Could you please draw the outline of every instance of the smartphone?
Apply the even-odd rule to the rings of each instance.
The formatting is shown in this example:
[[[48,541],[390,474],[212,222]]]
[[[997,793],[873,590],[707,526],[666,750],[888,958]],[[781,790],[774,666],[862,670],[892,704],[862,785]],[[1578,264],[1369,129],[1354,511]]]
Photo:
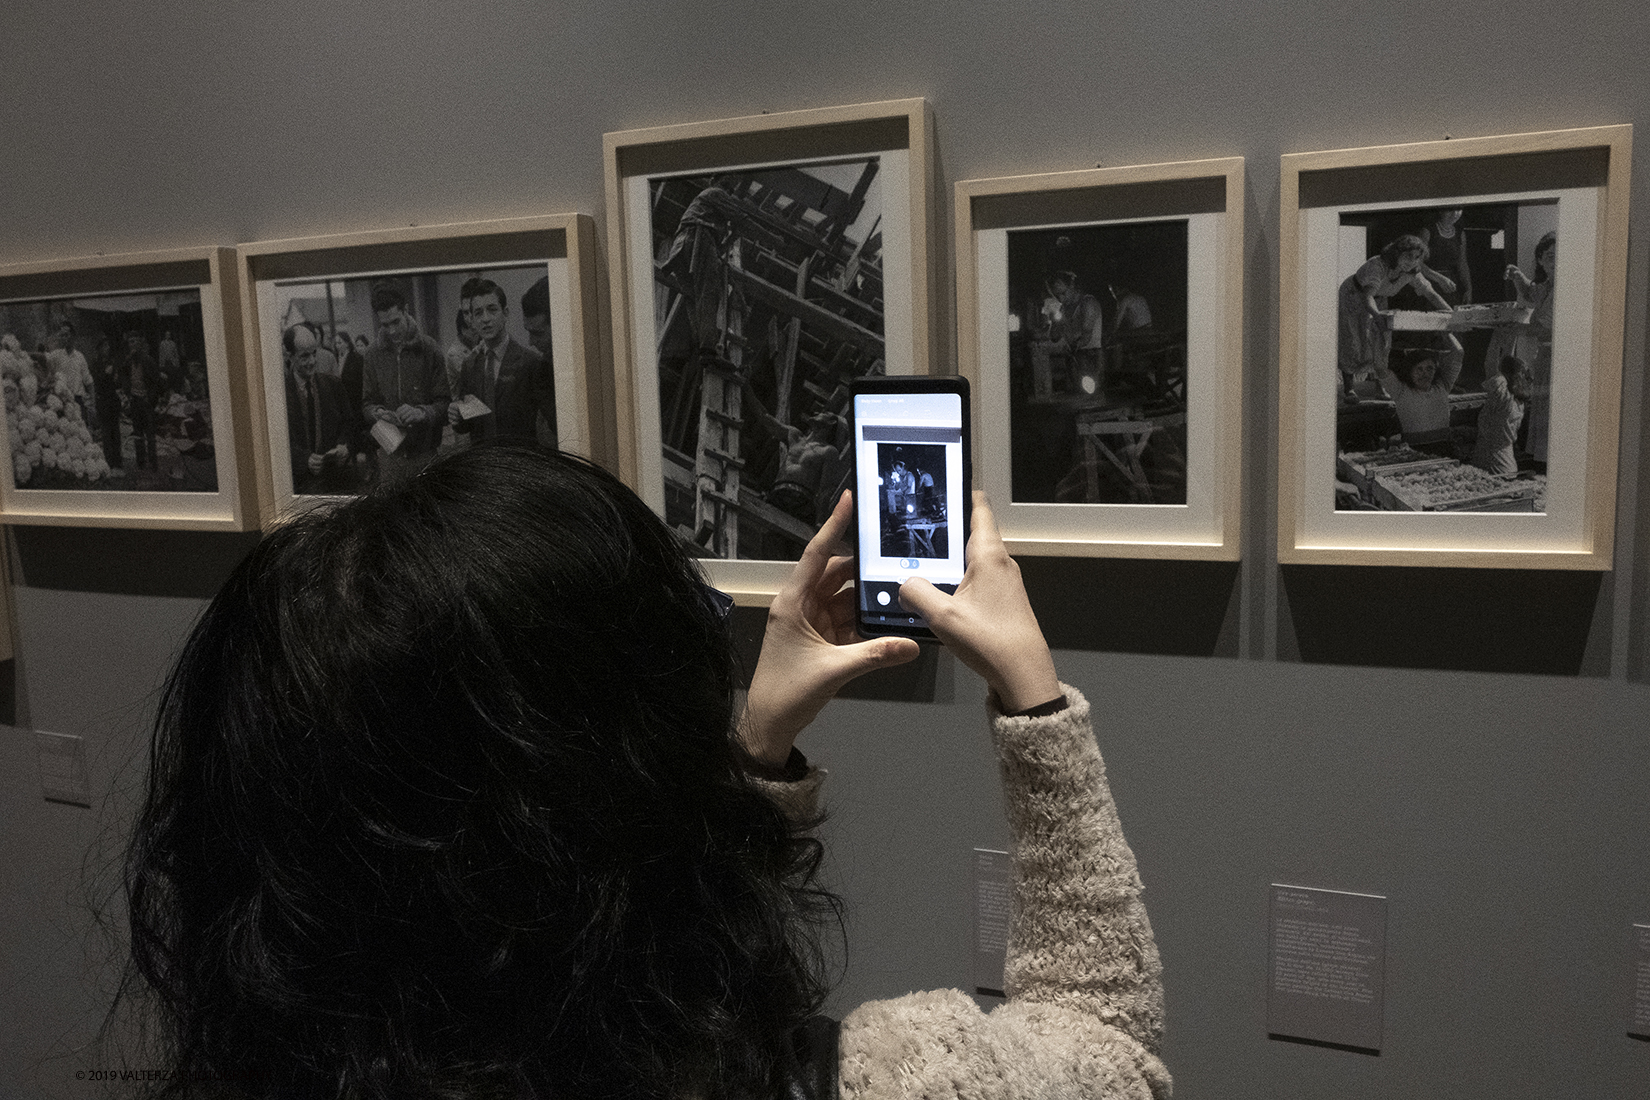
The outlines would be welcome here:
[[[863,636],[901,635],[924,639],[935,638],[925,619],[899,606],[899,584],[920,575],[944,591],[953,592],[962,579],[971,505],[970,393],[967,381],[959,377],[865,377],[850,384],[856,520],[855,604],[858,632]]]

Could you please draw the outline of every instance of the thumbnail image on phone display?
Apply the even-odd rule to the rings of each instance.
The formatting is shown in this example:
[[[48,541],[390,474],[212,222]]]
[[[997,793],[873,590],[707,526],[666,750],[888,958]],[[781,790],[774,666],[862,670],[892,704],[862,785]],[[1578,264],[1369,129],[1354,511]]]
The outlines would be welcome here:
[[[919,575],[944,590],[953,591],[963,578],[970,480],[966,383],[959,379],[893,380],[883,385],[909,387],[927,384],[935,389],[856,390],[853,397],[857,534],[857,611],[861,633],[932,636],[924,619],[899,605],[900,583]]]

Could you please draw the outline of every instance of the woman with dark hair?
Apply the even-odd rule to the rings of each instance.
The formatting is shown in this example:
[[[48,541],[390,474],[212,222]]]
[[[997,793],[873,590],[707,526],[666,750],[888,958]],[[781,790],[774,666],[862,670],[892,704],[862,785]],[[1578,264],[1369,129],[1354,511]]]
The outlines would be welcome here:
[[[1388,368],[1377,369],[1375,377],[1393,400],[1404,442],[1417,449],[1453,458],[1457,456],[1450,427],[1451,411],[1449,396],[1462,369],[1463,352],[1455,337],[1445,335],[1450,349],[1441,352],[1430,348],[1406,348]]]
[[[1025,870],[1008,969],[1010,1003],[988,1018],[956,991],[870,1003],[838,1027],[816,1015],[825,992],[820,941],[839,905],[815,880],[822,849],[808,833],[822,775],[793,749],[794,738],[853,675],[916,656],[910,639],[855,640],[845,592],[852,559],[831,555],[852,517],[846,495],[776,598],[744,714],[735,722],[735,668],[721,606],[673,535],[629,489],[589,463],[527,450],[482,445],[438,461],[404,483],[293,521],[267,537],[229,579],[188,641],[165,691],[153,741],[148,795],[130,849],[127,873],[133,961],[125,992],[150,995],[168,1077],[157,1094],[296,1098],[819,1097],[842,1096],[890,1096],[991,1070],[974,1095],[1007,1097],[1070,1081],[1086,1096],[1164,1096],[1159,965],[1080,694],[1059,684],[1017,575],[980,497],[967,577],[954,596],[912,580],[901,595],[992,688],[993,724]]]
[[[1343,281],[1338,292],[1339,327],[1337,361],[1343,401],[1352,405],[1360,400],[1354,385],[1387,368],[1392,346],[1392,335],[1387,307],[1390,298],[1404,287],[1410,287],[1437,310],[1447,311],[1451,308],[1420,271],[1429,254],[1427,245],[1418,236],[1403,234],[1393,240]]]

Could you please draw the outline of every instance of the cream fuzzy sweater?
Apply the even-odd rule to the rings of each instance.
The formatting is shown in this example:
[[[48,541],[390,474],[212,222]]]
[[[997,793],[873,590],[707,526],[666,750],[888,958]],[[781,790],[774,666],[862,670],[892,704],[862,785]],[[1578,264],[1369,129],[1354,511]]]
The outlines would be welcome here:
[[[1158,1056],[1164,1016],[1160,961],[1144,907],[1134,857],[1123,836],[1083,695],[1066,686],[1067,709],[1046,718],[1007,717],[992,711],[992,733],[1003,776],[1014,846],[1015,895],[1005,974],[1007,1001],[987,1015],[959,989],[924,992],[862,1005],[844,1019],[840,1040],[840,1093],[843,1100],[1011,1100],[1032,1098],[1162,1100],[1170,1095],[1171,1078]],[[817,797],[820,775],[789,785],[796,810]]]

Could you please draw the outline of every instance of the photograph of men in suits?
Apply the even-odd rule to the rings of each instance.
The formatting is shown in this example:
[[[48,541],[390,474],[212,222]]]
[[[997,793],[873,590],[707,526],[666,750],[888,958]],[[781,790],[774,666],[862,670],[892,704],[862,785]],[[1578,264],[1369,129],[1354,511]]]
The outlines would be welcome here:
[[[274,338],[266,351],[266,371],[285,377],[285,409],[272,401],[271,416],[291,422],[294,493],[358,494],[379,483],[411,476],[432,456],[490,438],[554,446],[558,441],[553,362],[547,350],[552,335],[549,262],[528,261],[485,267],[378,272],[362,277],[282,281],[275,284],[267,314],[270,333],[303,346],[302,363],[295,362],[294,347]],[[350,435],[348,461],[308,471],[309,455],[326,455],[337,443],[330,418],[332,392],[341,388]],[[312,388],[307,380],[311,375],[330,379]],[[320,401],[319,440],[314,407]],[[310,337],[318,342],[311,356]]]
[[[473,395],[490,410],[487,414],[465,418],[459,400],[449,410],[449,419],[455,430],[477,439],[506,439],[555,443],[554,381],[547,361],[535,348],[521,346],[506,330],[511,315],[505,291],[490,279],[479,277],[468,280],[459,293],[467,318],[478,339],[464,363],[456,399]]]

